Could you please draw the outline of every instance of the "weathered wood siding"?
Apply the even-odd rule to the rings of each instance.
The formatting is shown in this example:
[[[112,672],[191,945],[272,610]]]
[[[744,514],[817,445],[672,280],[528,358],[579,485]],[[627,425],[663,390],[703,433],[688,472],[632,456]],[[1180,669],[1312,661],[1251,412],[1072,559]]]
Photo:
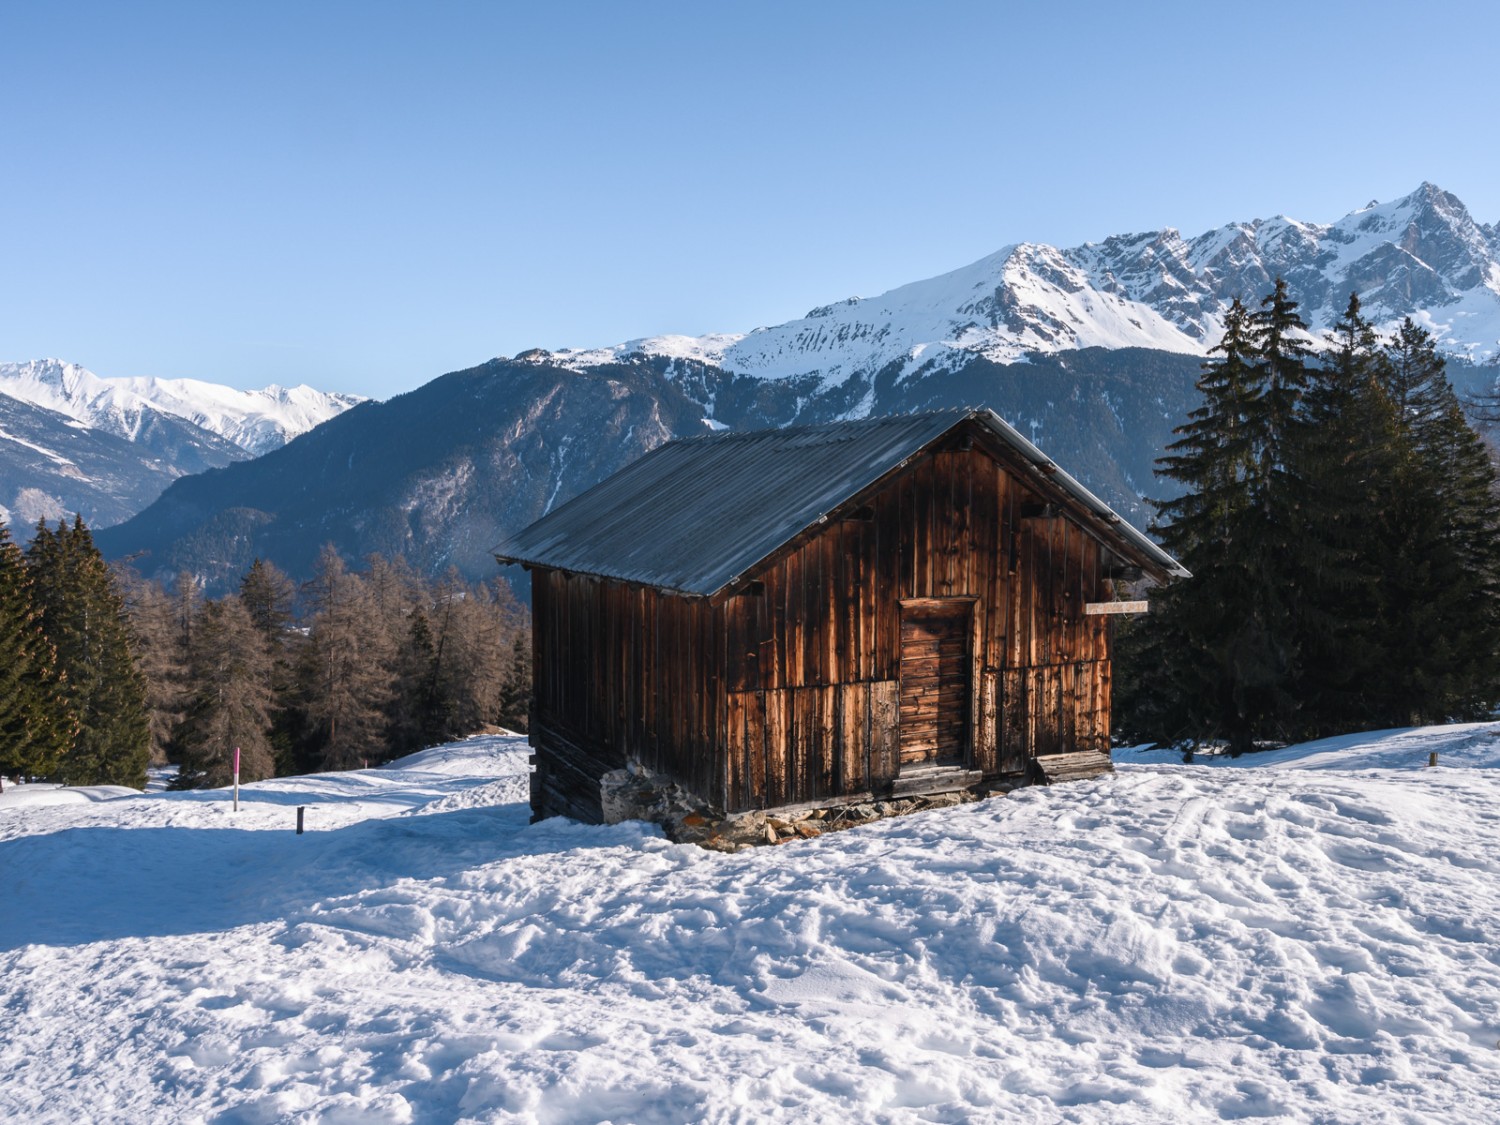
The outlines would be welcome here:
[[[597,775],[633,757],[731,811],[877,793],[900,773],[901,602],[962,597],[972,606],[966,766],[990,776],[1022,773],[1033,756],[1109,746],[1108,617],[1085,615],[1085,603],[1107,596],[1102,547],[1072,520],[1049,508],[997,452],[978,442],[965,450],[957,433],[945,449],[916,458],[871,495],[857,498],[784,552],[744,591],[717,603],[558,572],[533,572],[535,688],[539,810],[598,819]]]
[[[723,800],[725,725],[724,696],[717,670],[724,665],[722,614],[701,599],[687,599],[652,589],[561,572],[537,570],[533,574],[533,743],[539,750],[533,797],[533,809],[546,814],[562,813],[588,820],[600,819],[598,777],[634,759],[652,771],[666,774],[716,802]]]

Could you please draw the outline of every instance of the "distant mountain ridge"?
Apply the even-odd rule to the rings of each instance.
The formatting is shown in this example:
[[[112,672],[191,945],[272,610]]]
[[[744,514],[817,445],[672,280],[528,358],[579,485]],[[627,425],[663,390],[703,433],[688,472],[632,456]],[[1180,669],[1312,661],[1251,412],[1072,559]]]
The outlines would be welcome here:
[[[62,413],[86,425],[135,441],[154,412],[169,415],[224,438],[253,457],[269,451],[364,400],[362,396],[320,391],[303,384],[290,389],[273,384],[262,389],[246,391],[195,379],[103,378],[82,367],[55,358],[15,363],[0,363],[0,393]]]
[[[351,560],[373,551],[403,555],[429,574],[453,565],[470,578],[494,574],[493,544],[667,439],[728,427],[742,429],[975,404],[994,408],[1127,518],[1144,527],[1165,486],[1154,478],[1154,461],[1195,402],[1201,359],[1219,335],[1223,310],[1236,293],[1252,304],[1285,276],[1318,338],[1355,289],[1382,323],[1411,315],[1440,335],[1460,389],[1492,388],[1500,339],[1500,266],[1496,230],[1475,223],[1455,197],[1426,185],[1393,204],[1369,206],[1325,227],[1280,219],[1227,226],[1188,241],[1173,231],[1114,238],[1065,252],[1031,243],[1008,248],[957,271],[872,298],[822,306],[798,321],[741,335],[654,337],[604,349],[534,350],[443,376],[408,394],[348,411],[266,456],[175,482],[149,509],[98,536],[103,550],[163,576],[186,569],[224,590],[260,555],[305,578],[322,543],[332,542]]]
[[[1333,223],[1315,225],[1283,217],[1229,224],[1187,240],[1175,229],[1119,236],[1065,250],[1037,243],[1017,243],[959,269],[866,299],[854,298],[814,309],[801,319],[743,334],[649,337],[610,347],[547,353],[560,364],[585,368],[638,355],[693,360],[737,374],[773,380],[814,374],[825,387],[864,379],[898,361],[904,376],[922,369],[959,368],[977,356],[998,363],[1090,347],[1139,347],[1203,356],[1222,333],[1222,315],[1235,295],[1253,304],[1284,276],[1316,339],[1338,319],[1351,292],[1359,292],[1368,318],[1387,327],[1411,315],[1432,332],[1445,352],[1477,364],[1500,357],[1500,227],[1477,223],[1457,197],[1427,182],[1415,191],[1389,204],[1370,203]]]
[[[96,528],[117,523],[149,504],[174,479],[256,456],[283,444],[363,400],[356,396],[321,392],[307,386],[244,391],[192,379],[105,379],[75,364],[50,359],[0,364],[0,519],[24,525],[79,513]]]

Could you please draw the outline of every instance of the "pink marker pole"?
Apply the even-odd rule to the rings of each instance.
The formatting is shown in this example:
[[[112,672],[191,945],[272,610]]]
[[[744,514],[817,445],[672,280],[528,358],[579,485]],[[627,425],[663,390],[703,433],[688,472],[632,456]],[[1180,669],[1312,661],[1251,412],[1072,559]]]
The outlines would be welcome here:
[[[238,798],[239,792],[240,770],[240,748],[235,746],[233,754],[233,811],[237,812],[239,804]]]

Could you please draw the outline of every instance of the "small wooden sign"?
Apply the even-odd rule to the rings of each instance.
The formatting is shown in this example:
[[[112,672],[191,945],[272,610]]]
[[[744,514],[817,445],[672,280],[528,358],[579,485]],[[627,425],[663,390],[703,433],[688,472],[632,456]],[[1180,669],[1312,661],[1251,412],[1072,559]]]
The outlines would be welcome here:
[[[1131,601],[1094,602],[1085,604],[1085,615],[1135,614],[1148,613],[1150,604],[1144,600]]]

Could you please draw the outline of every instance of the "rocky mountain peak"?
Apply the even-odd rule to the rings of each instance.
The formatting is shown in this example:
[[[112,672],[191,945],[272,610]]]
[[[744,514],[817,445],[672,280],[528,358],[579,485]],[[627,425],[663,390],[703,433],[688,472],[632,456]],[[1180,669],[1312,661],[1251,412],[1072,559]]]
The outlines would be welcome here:
[[[1203,355],[1222,331],[1222,315],[1236,295],[1251,304],[1268,291],[1277,277],[1285,278],[1316,338],[1336,320],[1355,291],[1372,317],[1386,327],[1407,316],[1420,316],[1449,352],[1479,361],[1500,355],[1500,236],[1496,227],[1477,224],[1460,199],[1428,181],[1389,204],[1373,202],[1333,223],[1313,223],[1286,216],[1233,223],[1187,238],[1176,228],[1117,235],[1066,250],[1033,241],[1011,245],[962,268],[873,297],[819,306],[801,319],[739,335],[657,337],[611,348],[556,353],[557,361],[582,367],[628,355],[691,357],[735,373],[773,379],[813,377],[829,385],[867,378],[895,363],[906,372],[959,366],[978,355],[998,362],[1088,347],[1139,347]]]

